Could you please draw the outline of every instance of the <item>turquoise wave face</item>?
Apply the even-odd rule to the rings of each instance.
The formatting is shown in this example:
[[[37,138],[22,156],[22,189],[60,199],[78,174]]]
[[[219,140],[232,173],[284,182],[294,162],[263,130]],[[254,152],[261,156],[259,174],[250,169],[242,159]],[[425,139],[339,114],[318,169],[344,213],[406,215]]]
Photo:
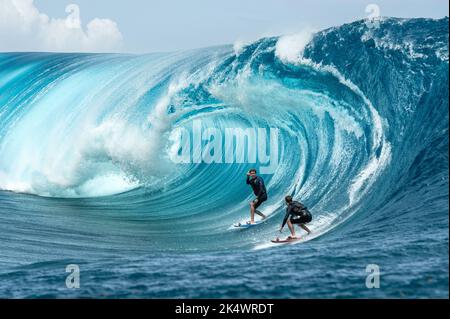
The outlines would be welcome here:
[[[390,212],[383,205],[394,198],[402,198],[405,187],[413,178],[432,181],[444,171],[441,167],[423,171],[412,177],[407,174],[431,145],[441,145],[434,149],[440,157],[448,139],[448,20],[408,20],[386,19],[375,29],[361,21],[315,34],[300,46],[296,37],[266,38],[239,48],[224,46],[184,52],[144,55],[9,53],[0,54],[0,189],[48,198],[35,200],[34,207],[47,206],[49,200],[71,211],[87,211],[80,221],[73,215],[71,222],[85,229],[116,234],[107,245],[121,247],[123,237],[141,238],[129,244],[136,249],[169,250],[228,249],[237,247],[264,248],[268,239],[278,227],[283,211],[283,197],[289,194],[307,204],[314,215],[312,239],[329,231],[350,217],[379,211]],[[176,146],[176,133],[182,128],[192,136],[196,120],[204,131],[214,127],[224,137],[227,129],[277,130],[276,145],[269,151],[278,155],[275,168],[264,176],[270,199],[262,206],[262,211],[272,217],[257,233],[237,234],[232,225],[247,219],[251,191],[245,183],[245,173],[252,167],[262,168],[259,163],[218,161],[214,163],[197,162],[179,163],[172,160],[180,151]],[[201,154],[211,141],[190,144],[190,154]],[[249,150],[245,145],[232,145],[237,155]],[[114,219],[122,220],[120,227],[109,224]],[[448,176],[437,188],[448,186]],[[191,240],[183,241],[187,234]]]

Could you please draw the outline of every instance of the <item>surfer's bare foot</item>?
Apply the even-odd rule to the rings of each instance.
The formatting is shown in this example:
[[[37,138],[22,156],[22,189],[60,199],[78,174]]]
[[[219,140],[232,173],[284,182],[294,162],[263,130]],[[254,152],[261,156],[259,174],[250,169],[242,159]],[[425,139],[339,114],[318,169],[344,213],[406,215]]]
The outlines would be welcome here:
[[[291,240],[296,239],[298,238],[295,236],[289,236],[288,235],[287,240]]]

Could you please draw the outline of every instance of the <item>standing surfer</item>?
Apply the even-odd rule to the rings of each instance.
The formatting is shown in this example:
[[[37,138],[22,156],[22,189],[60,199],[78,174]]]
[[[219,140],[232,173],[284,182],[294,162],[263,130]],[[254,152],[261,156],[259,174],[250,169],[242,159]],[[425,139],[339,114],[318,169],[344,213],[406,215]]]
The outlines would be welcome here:
[[[256,169],[250,169],[247,175],[246,183],[252,187],[253,191],[257,198],[250,202],[250,211],[251,217],[250,224],[254,224],[254,217],[255,213],[262,217],[263,220],[267,217],[264,214],[257,210],[257,209],[263,202],[267,200],[267,193],[263,179],[259,175],[258,177]]]

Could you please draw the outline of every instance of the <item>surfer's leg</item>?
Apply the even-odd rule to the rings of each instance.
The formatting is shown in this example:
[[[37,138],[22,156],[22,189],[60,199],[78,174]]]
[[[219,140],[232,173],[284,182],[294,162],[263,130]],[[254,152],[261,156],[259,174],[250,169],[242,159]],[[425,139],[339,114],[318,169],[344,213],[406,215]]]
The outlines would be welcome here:
[[[251,202],[250,203],[250,212],[251,218],[250,223],[254,223],[255,206],[255,205],[253,201]]]
[[[287,224],[292,236],[290,237],[295,238],[296,238],[295,230],[293,225],[291,221],[289,220],[291,219],[288,219]]]
[[[265,219],[266,217],[266,215],[265,215],[258,210],[255,209],[255,213],[258,215],[262,217],[262,219]]]
[[[255,213],[262,217],[262,219],[265,219],[266,217],[267,216],[263,214],[263,213],[256,209],[266,200],[267,200],[267,196],[265,196],[261,198],[257,198],[257,200],[258,200],[256,204],[254,204],[254,207]]]
[[[305,230],[309,235],[311,232],[308,227],[304,224],[299,224],[299,228],[300,227]]]

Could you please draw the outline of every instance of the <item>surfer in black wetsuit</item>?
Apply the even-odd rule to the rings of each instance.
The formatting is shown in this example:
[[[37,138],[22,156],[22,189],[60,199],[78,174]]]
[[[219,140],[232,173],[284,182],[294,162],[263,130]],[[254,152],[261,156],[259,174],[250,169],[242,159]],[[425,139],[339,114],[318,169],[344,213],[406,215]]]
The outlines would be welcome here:
[[[286,223],[292,235],[286,239],[296,239],[295,230],[293,224],[298,224],[302,228],[309,234],[312,232],[307,228],[305,224],[311,222],[312,216],[308,209],[302,203],[293,200],[292,196],[286,196],[285,201],[287,205],[286,214],[283,220],[282,226],[281,226],[280,231],[281,233]]]
[[[259,176],[256,175],[257,173],[256,169],[250,169],[247,175],[246,183],[252,187],[253,191],[257,198],[250,202],[250,208],[251,218],[250,223],[253,224],[254,222],[254,215],[255,213],[262,217],[263,220],[267,217],[264,214],[257,210],[257,209],[263,202],[267,200],[267,193],[263,179]]]

